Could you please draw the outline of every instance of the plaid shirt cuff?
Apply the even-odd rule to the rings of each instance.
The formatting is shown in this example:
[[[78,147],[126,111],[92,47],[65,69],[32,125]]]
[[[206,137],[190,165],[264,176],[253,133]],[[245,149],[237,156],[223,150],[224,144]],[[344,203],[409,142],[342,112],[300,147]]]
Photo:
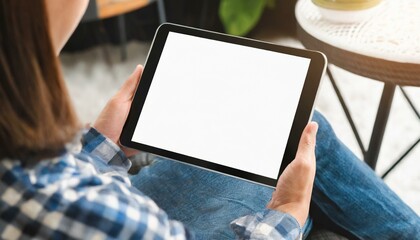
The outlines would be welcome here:
[[[126,174],[130,168],[132,164],[130,160],[126,157],[123,151],[114,142],[103,135],[94,128],[92,127],[89,129],[87,129],[83,136],[81,141],[83,146],[82,151],[96,157],[98,159],[106,165],[102,166],[95,164],[95,166],[99,173],[104,173],[108,172],[109,167],[113,168],[115,171]]]
[[[236,234],[240,239],[301,239],[301,229],[299,224],[295,218],[289,214],[273,210],[267,209],[259,213],[242,217],[235,220],[231,223],[231,227]]]

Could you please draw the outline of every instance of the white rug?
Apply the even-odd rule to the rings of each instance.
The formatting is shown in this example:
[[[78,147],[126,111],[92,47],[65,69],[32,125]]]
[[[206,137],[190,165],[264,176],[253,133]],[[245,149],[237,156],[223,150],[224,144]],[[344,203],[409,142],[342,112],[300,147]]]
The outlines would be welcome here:
[[[150,43],[129,43],[128,48],[128,58],[125,62],[121,62],[119,48],[110,46],[98,47],[76,54],[63,54],[61,57],[64,75],[69,87],[71,95],[80,118],[84,122],[92,122],[110,97],[114,94],[122,83],[131,73],[137,64],[143,64],[148,52]],[[334,67],[333,71],[353,114],[357,125],[361,132],[364,143],[368,143],[382,89],[382,84],[347,72]],[[377,167],[377,172],[382,173],[413,142],[420,137],[420,122],[412,112],[399,90],[397,90]],[[387,177],[386,182],[399,196],[420,215],[420,145]],[[316,107],[320,111],[329,119],[339,137],[360,157],[360,151],[336,96],[328,79],[324,79]],[[289,38],[277,38],[271,39],[265,39],[279,44],[298,47],[303,47],[296,40]],[[408,88],[407,90],[417,106],[420,108],[420,88]],[[109,60],[106,59],[105,55],[109,55]]]

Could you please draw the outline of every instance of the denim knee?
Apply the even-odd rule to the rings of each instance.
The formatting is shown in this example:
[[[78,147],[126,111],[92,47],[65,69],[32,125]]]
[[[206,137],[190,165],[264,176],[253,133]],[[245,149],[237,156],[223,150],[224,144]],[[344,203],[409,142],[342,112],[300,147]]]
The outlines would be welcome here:
[[[325,154],[331,149],[330,146],[334,141],[338,141],[334,132],[331,126],[324,116],[319,112],[315,110],[312,119],[312,121],[317,122],[319,126],[316,139],[317,143],[316,146],[316,150],[317,160],[319,155]]]
[[[332,127],[328,121],[321,113],[316,110],[315,110],[311,120],[317,122],[319,126],[317,135],[320,136],[324,136],[335,137],[335,134],[333,129],[332,128]]]

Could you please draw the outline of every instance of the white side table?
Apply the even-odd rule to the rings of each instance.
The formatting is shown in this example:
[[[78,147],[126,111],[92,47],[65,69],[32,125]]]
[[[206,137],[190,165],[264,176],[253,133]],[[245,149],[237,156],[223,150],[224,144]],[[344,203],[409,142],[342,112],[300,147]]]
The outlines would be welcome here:
[[[376,165],[391,107],[396,87],[400,87],[410,106],[420,119],[419,111],[415,107],[404,90],[401,86],[420,86],[420,0],[384,0],[377,8],[376,13],[364,22],[352,24],[343,24],[331,22],[323,19],[317,7],[309,0],[299,0],[295,9],[295,13],[298,24],[298,37],[306,48],[324,52],[327,56],[330,63],[359,75],[383,82],[384,86],[368,149],[365,149],[347,106],[329,68],[327,72],[347,117],[364,156],[364,160],[374,169]],[[382,177],[385,177],[420,141],[420,137],[395,163]]]

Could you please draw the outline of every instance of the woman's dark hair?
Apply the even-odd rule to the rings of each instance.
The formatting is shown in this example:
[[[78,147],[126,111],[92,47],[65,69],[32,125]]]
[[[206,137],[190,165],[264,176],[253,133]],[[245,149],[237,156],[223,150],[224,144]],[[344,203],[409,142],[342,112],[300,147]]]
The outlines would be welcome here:
[[[0,0],[0,159],[8,158],[31,161],[54,156],[60,153],[64,147],[75,135],[79,128],[78,120],[72,107],[66,87],[61,74],[58,59],[53,48],[52,40],[50,36],[47,12],[44,0]]]

